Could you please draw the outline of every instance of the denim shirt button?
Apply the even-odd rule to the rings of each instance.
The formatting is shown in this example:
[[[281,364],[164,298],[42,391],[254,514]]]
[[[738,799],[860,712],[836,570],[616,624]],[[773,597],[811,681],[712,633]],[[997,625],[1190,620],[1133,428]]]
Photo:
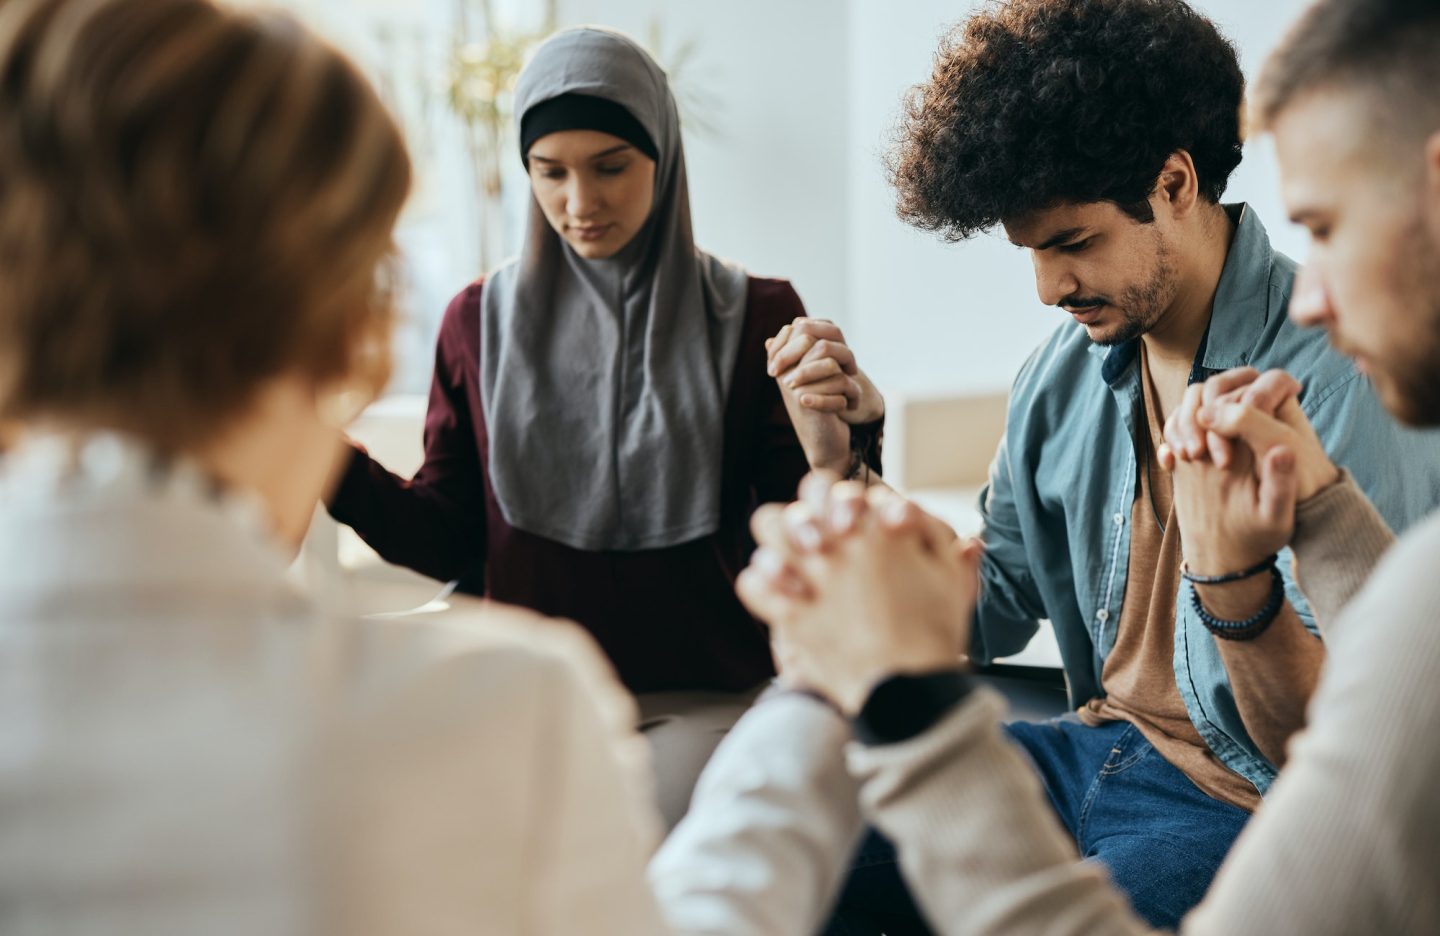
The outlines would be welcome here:
[[[1108,609],[1101,608],[1096,615],[1096,619],[1102,624],[1108,621],[1110,615]]]
[[[1114,514],[1113,519],[1114,524],[1118,527],[1123,525],[1124,521],[1123,514],[1117,512]]]

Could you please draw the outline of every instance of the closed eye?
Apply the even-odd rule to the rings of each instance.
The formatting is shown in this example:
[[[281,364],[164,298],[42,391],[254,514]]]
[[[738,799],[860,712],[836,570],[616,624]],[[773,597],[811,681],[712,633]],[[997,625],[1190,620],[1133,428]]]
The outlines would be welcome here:
[[[1060,252],[1070,254],[1074,254],[1082,252],[1089,248],[1092,244],[1094,238],[1086,238],[1082,240],[1057,247]]]

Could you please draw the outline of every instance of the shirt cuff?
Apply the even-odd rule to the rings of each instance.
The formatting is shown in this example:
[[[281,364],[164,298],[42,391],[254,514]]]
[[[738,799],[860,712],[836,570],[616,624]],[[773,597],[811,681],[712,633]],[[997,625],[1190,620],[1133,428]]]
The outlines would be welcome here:
[[[873,746],[903,742],[918,736],[942,719],[970,694],[974,683],[963,670],[957,668],[922,674],[902,674],[889,677],[875,686],[851,724],[856,738],[864,744]]]

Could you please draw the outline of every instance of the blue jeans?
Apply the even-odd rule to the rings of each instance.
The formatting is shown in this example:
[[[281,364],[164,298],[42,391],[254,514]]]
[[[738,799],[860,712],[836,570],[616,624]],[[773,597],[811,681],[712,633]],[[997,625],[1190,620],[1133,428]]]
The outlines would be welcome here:
[[[1122,721],[1088,728],[1072,715],[1038,723],[1016,722],[1004,727],[1009,737],[1029,754],[1057,815],[1074,839],[1081,857],[1104,865],[1117,888],[1127,895],[1136,912],[1153,927],[1171,930],[1204,895],[1223,859],[1249,817],[1248,812],[1212,798],[1195,786],[1183,773],[1164,759],[1134,726]],[[892,846],[872,829],[861,846],[825,936],[928,936],[930,931],[901,878]]]

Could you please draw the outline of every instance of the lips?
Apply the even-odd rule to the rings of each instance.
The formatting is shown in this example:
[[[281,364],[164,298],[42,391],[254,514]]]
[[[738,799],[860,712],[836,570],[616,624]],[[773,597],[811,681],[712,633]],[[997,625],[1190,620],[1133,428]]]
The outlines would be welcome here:
[[[1105,306],[1097,306],[1078,308],[1067,308],[1066,310],[1074,317],[1076,321],[1082,324],[1089,324],[1095,321],[1100,315]]]
[[[591,241],[602,239],[611,231],[614,226],[613,224],[607,224],[603,225],[581,226],[572,226],[571,230],[582,240]]]

